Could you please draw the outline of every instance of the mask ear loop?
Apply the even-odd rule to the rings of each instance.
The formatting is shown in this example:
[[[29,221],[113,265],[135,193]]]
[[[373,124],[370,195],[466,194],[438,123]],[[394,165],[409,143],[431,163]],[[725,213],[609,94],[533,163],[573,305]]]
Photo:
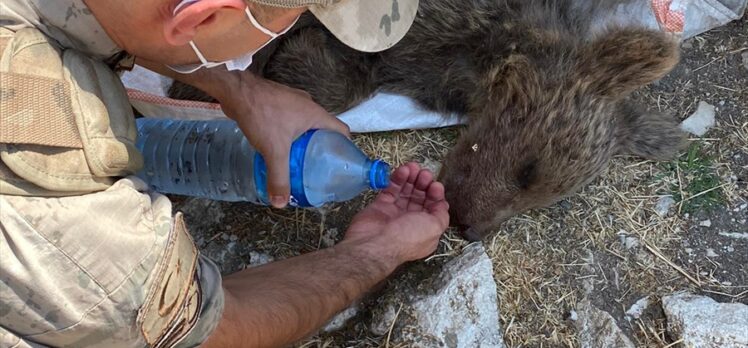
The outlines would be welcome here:
[[[192,48],[194,52],[197,56],[198,57],[202,64],[210,64],[197,47],[195,43],[192,40],[188,42]]]
[[[245,7],[245,12],[248,18],[254,27],[256,28],[273,39],[274,39],[281,35],[283,33],[276,33],[271,31],[260,24],[254,17],[249,9],[249,7]]]

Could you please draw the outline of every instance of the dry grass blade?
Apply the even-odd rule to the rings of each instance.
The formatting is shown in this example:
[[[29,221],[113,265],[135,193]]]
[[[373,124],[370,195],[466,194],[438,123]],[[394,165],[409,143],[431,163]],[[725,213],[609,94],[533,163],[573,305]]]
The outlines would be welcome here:
[[[671,261],[667,258],[655,247],[651,246],[648,242],[644,241],[644,246],[653,254],[663,261],[676,270],[697,286],[701,287],[701,282],[694,278],[690,275],[682,268]]]
[[[402,302],[399,306],[397,311],[390,325],[386,338],[385,344],[385,348],[389,348],[391,337],[395,324],[396,323],[403,306]]]

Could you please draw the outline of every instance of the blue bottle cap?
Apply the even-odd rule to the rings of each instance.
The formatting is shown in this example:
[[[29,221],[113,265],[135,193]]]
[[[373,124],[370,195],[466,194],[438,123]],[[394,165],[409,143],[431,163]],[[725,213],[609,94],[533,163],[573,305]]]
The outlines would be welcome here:
[[[369,180],[370,188],[377,190],[385,189],[389,186],[390,170],[390,166],[385,162],[381,160],[377,159],[372,164],[369,173]]]

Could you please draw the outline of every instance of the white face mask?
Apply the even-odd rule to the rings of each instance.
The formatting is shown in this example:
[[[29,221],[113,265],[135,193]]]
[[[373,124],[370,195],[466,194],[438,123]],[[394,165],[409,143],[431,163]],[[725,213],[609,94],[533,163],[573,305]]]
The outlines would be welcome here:
[[[245,10],[246,15],[254,27],[270,37],[270,39],[257,49],[249,52],[237,58],[219,62],[212,62],[208,61],[197,47],[195,43],[191,40],[189,43],[194,52],[201,62],[200,64],[178,65],[166,65],[171,69],[179,73],[184,74],[192,73],[202,68],[211,68],[223,65],[230,71],[241,70],[246,70],[252,63],[253,59],[253,55],[270,43],[271,41],[284,34],[294,26],[298,20],[300,16],[298,16],[291,25],[279,33],[275,33],[264,27],[258,23],[251,13],[247,6]],[[194,3],[201,0],[182,0],[175,8],[173,14],[176,14],[179,10],[187,5]]]

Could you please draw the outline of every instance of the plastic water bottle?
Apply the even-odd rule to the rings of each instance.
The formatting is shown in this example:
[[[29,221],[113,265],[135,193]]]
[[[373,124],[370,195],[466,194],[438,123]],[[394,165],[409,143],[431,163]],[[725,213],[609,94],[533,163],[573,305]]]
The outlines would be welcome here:
[[[147,182],[155,192],[206,198],[224,201],[244,201],[265,205],[270,205],[267,190],[267,171],[264,159],[250,144],[235,122],[230,120],[216,120],[204,121],[140,118],[136,120],[138,131],[137,147],[144,155],[144,169],[136,175]],[[380,160],[371,160],[347,138],[340,133],[324,130],[310,130],[298,138],[292,145],[289,162],[291,197],[289,205],[304,207],[317,207],[329,202],[339,202],[351,199],[369,188],[376,190],[386,188],[389,184],[390,165]]]

